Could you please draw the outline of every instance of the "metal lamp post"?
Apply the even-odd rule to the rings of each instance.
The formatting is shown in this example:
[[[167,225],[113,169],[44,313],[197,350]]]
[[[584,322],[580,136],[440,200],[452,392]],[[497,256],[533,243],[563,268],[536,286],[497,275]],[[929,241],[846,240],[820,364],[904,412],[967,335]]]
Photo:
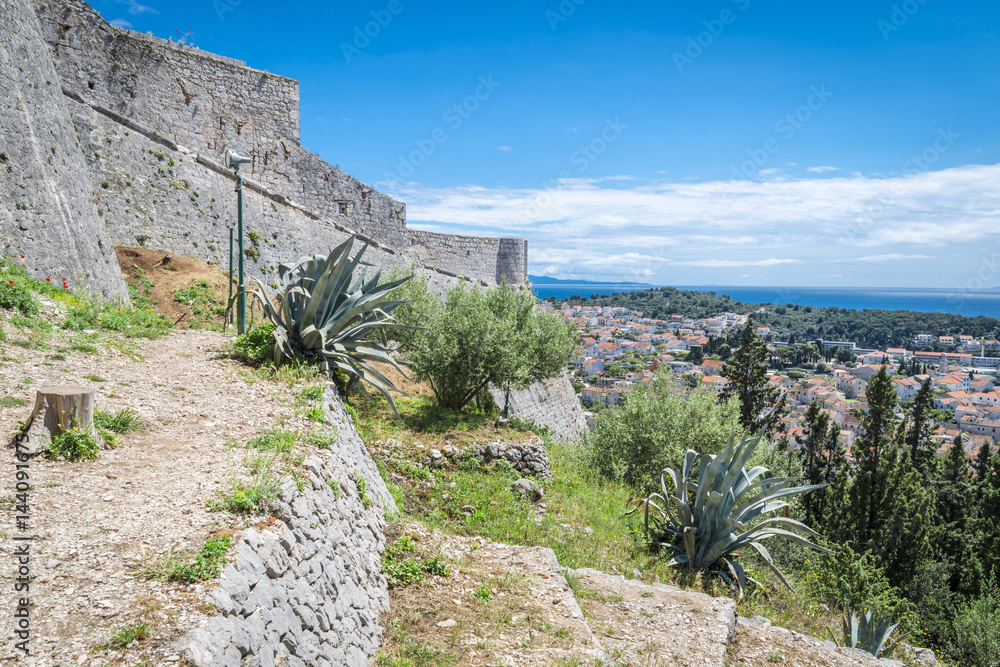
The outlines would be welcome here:
[[[238,270],[239,280],[237,288],[237,334],[244,334],[246,330],[246,305],[244,275],[244,244],[243,221],[243,179],[239,172],[239,166],[252,160],[227,150],[225,154],[225,166],[233,169],[236,179],[236,187],[238,210],[237,240],[238,244]],[[230,247],[230,287],[232,283],[232,241]]]

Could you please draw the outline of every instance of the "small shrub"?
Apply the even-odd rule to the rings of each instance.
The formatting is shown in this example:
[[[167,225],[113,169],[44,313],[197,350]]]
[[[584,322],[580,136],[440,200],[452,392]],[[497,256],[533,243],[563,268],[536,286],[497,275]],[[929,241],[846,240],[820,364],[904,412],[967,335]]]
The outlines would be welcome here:
[[[318,386],[307,387],[301,390],[300,394],[300,401],[317,401],[322,399],[324,391],[324,387],[316,385]]]
[[[216,492],[215,496],[207,501],[208,508],[233,513],[249,513],[261,511],[269,501],[276,497],[281,481],[280,477],[275,469],[279,452],[273,451],[244,456],[244,462],[250,477],[249,481],[240,477],[233,471],[228,489]]]
[[[10,310],[15,310],[25,315],[36,315],[39,311],[39,303],[24,281],[15,276],[13,280],[7,278],[8,273],[2,274],[4,279],[0,279],[0,307]]]
[[[255,245],[259,245],[263,238],[262,233],[256,230],[250,230],[247,232],[247,236],[251,242]]]
[[[438,576],[448,576],[450,573],[447,565],[442,560],[440,556],[436,556],[428,561],[425,561],[423,566],[425,572]]]
[[[99,445],[87,429],[75,425],[65,431],[52,437],[49,447],[45,454],[46,458],[53,459],[63,458],[68,461],[73,462],[97,459]]]
[[[332,479],[328,479],[327,484],[333,492],[336,499],[339,499],[340,495],[340,486],[336,481]]]
[[[248,363],[257,364],[262,364],[272,361],[274,356],[275,339],[273,334],[275,325],[269,322],[249,329],[245,334],[237,336],[233,344],[233,356]]]
[[[398,562],[394,560],[383,558],[382,561],[383,571],[388,583],[391,588],[404,587],[412,584],[421,582],[424,577],[423,573],[419,564],[415,559],[411,558]]]

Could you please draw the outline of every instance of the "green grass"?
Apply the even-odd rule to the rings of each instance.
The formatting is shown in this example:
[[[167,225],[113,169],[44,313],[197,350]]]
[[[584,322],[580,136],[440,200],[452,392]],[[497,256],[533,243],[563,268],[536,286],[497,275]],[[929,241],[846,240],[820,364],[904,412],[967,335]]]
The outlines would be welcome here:
[[[144,429],[149,428],[150,424],[142,419],[135,411],[130,408],[125,408],[113,414],[104,412],[100,410],[96,410],[94,416],[94,423],[97,427],[114,433],[121,434]],[[94,381],[105,381],[102,379]]]
[[[0,397],[0,408],[15,407],[20,407],[26,405],[27,402],[26,399],[10,396]]]
[[[280,455],[278,451],[247,451],[242,460],[247,474],[242,476],[232,469],[228,488],[216,492],[215,496],[208,500],[207,504],[210,509],[236,514],[245,514],[261,512],[269,501],[277,497],[277,493],[283,478],[278,470]]]
[[[89,330],[101,330],[118,332],[127,337],[152,339],[166,335],[172,329],[172,323],[165,317],[148,308],[122,306],[77,293],[64,295],[62,300],[67,309],[67,315],[61,325],[65,329],[78,331]]]
[[[354,476],[357,490],[364,509],[368,509],[373,505],[373,500],[368,493],[368,486],[366,478],[355,470]]]
[[[141,641],[149,637],[151,629],[151,623],[144,621],[135,621],[135,622],[119,627],[114,631],[106,643],[98,647],[99,650],[116,650],[123,649],[133,642]]]
[[[145,578],[152,578],[183,583],[194,583],[218,578],[226,561],[226,553],[232,543],[229,536],[221,535],[207,541],[198,552],[194,553],[185,550],[170,553],[144,569],[139,575]]]
[[[94,382],[102,383],[108,381],[104,377],[94,374],[87,374],[83,376],[83,377]]]
[[[294,446],[296,438],[295,433],[276,428],[270,428],[263,431],[246,443],[249,448],[267,451],[272,451],[283,453],[291,451]]]
[[[331,426],[326,428],[314,430],[302,436],[302,440],[305,444],[322,449],[329,449],[336,443],[339,436],[338,432],[335,426]]]
[[[192,317],[189,323],[194,329],[206,325],[212,328],[221,329],[226,308],[223,298],[219,295],[206,279],[198,279],[187,287],[174,291],[174,301],[185,304],[191,309]]]

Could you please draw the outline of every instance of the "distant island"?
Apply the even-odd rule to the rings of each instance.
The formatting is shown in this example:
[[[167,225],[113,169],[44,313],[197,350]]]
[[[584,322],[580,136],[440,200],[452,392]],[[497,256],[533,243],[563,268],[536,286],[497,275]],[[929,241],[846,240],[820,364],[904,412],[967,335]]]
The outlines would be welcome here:
[[[531,283],[538,285],[542,284],[549,285],[553,285],[557,284],[564,285],[620,285],[627,286],[656,287],[652,284],[624,281],[607,281],[601,282],[597,281],[566,279],[559,279],[543,276],[536,276],[528,274],[528,278]]]

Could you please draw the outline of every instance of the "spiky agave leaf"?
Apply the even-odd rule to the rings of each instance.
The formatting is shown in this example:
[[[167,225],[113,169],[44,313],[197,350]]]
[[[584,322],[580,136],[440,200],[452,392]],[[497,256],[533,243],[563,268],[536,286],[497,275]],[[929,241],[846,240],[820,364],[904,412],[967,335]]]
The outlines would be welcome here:
[[[793,540],[818,550],[826,550],[794,531],[799,531],[813,537],[819,537],[818,533],[798,521],[783,517],[774,517],[746,527],[759,517],[787,507],[787,503],[778,499],[822,488],[827,485],[794,486],[793,478],[767,477],[769,470],[760,466],[747,470],[746,465],[761,440],[760,436],[744,438],[738,442],[731,436],[724,451],[717,455],[700,456],[689,449],[678,468],[668,467],[661,474],[661,492],[646,497],[645,532],[652,544],[667,546],[675,552],[669,563],[717,574],[742,594],[747,577],[735,554],[738,549],[749,546],[755,549],[783,583],[788,584],[761,541],[776,537]],[[697,478],[692,474],[697,469]]]
[[[354,271],[361,265],[366,243],[353,258],[350,253],[354,240],[353,235],[326,255],[301,257],[297,262],[279,266],[279,289],[274,299],[260,280],[255,278],[249,293],[260,302],[267,317],[275,326],[275,362],[284,357],[318,361],[357,378],[375,389],[387,399],[395,414],[399,416],[390,391],[405,393],[389,378],[376,367],[376,363],[389,364],[405,377],[405,372],[386,347],[366,338],[369,333],[393,329],[421,329],[394,321],[389,313],[404,301],[391,298],[390,294],[409,278],[379,285],[380,271],[368,278],[363,268],[354,280]]]
[[[889,642],[889,638],[895,629],[900,625],[900,621],[894,621],[891,615],[882,613],[872,609],[867,609],[862,613],[852,610],[843,619],[844,644],[848,646],[866,651],[877,658],[882,658],[892,653],[898,641]]]

